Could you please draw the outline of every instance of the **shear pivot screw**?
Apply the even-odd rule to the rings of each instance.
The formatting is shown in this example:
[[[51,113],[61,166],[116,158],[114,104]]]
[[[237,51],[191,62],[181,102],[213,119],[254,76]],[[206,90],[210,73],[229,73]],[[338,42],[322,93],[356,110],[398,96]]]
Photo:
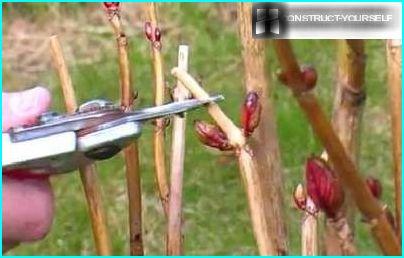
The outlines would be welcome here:
[[[115,145],[107,145],[109,146],[105,146],[99,147],[85,153],[85,156],[88,158],[95,160],[103,160],[108,159],[112,157],[118,153],[121,149],[119,146]]]

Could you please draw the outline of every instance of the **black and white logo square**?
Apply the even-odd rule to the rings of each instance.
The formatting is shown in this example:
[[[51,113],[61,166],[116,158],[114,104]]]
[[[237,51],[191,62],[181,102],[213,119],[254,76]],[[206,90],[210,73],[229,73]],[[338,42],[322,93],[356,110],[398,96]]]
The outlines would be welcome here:
[[[284,30],[283,26],[285,25],[285,21],[282,15],[283,8],[279,4],[269,3],[254,3],[252,10],[252,33],[254,38],[279,38]]]

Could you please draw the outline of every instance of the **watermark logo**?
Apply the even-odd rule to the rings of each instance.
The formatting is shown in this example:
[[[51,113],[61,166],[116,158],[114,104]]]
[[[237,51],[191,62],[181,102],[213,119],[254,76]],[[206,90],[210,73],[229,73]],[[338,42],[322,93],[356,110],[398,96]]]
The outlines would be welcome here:
[[[285,30],[286,20],[283,15],[283,9],[280,5],[276,4],[266,3],[254,3],[252,10],[252,30],[254,38],[277,38],[281,36]]]
[[[254,3],[252,9],[252,38],[268,38],[272,39],[291,38],[329,39],[340,38],[393,38],[397,39],[402,37],[401,25],[402,19],[401,3],[326,3],[280,3],[268,2],[266,3]]]

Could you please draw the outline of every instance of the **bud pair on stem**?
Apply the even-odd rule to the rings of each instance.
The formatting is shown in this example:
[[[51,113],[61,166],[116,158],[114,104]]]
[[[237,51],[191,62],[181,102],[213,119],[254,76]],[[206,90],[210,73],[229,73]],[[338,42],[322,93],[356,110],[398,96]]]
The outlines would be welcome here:
[[[305,174],[307,186],[307,193],[317,207],[325,213],[328,218],[335,218],[344,201],[344,193],[340,183],[334,176],[334,173],[325,160],[319,157],[312,156],[307,161]],[[382,187],[379,180],[373,177],[368,177],[366,180],[369,189],[375,198],[380,199],[382,192]],[[294,193],[294,200],[297,207],[302,210],[306,210],[306,197],[302,185],[298,185]]]
[[[153,47],[157,49],[157,50],[161,50],[162,46],[161,41],[161,32],[159,28],[152,25],[151,22],[145,22],[144,27],[144,31],[147,39],[152,43]]]
[[[305,170],[307,197],[301,184],[296,189],[294,192],[294,200],[297,207],[302,210],[314,215],[320,210],[324,212],[328,218],[332,218],[336,217],[338,211],[342,206],[344,199],[344,193],[338,180],[334,177],[330,168],[324,160],[318,157],[313,156],[308,159],[306,163],[306,172]],[[307,210],[307,198],[309,196],[317,210]]]
[[[197,120],[194,125],[197,135],[200,140],[204,145],[217,149],[221,151],[234,151],[235,147],[231,145],[229,140],[226,134],[221,130],[219,126],[203,121]],[[249,137],[259,125],[261,110],[261,106],[258,93],[252,91],[247,94],[244,102],[241,109],[241,122],[243,133],[245,137]]]

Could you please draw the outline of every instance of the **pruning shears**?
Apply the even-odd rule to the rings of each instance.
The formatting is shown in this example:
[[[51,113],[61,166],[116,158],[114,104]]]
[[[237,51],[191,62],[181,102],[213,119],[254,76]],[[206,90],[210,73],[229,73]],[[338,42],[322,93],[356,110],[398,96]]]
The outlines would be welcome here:
[[[120,107],[109,101],[103,100],[92,100],[81,105],[74,114],[61,114],[54,112],[43,113],[38,119],[38,123],[32,126],[28,126],[13,128],[2,134],[2,164],[3,172],[14,173],[25,170],[35,174],[55,174],[64,173],[76,170],[81,164],[111,158],[135,139],[141,135],[142,125],[145,121],[181,113],[201,107],[206,104],[223,100],[223,96],[217,95],[204,100],[190,99],[157,106],[140,109],[133,111],[123,111]]]

